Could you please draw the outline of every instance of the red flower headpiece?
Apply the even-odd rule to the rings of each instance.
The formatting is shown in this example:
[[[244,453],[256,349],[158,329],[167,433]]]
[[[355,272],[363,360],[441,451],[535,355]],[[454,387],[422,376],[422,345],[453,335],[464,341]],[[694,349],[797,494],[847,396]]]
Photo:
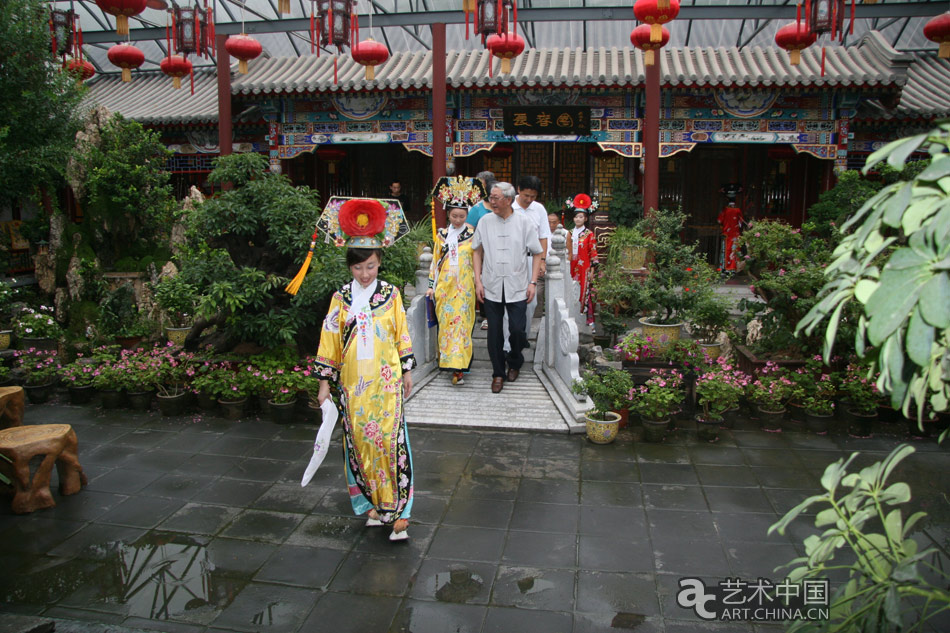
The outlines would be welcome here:
[[[586,194],[582,193],[576,195],[573,200],[573,207],[577,210],[585,210],[585,211],[591,207],[592,201],[591,197]]]
[[[386,225],[387,212],[377,200],[369,199],[353,199],[346,201],[339,209],[339,225],[343,233],[349,237],[368,237],[375,236],[383,231]]]

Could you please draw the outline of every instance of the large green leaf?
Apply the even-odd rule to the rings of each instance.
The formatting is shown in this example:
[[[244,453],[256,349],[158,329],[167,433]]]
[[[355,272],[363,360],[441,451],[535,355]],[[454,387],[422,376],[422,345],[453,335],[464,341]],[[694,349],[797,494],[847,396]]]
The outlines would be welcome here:
[[[927,197],[911,204],[905,211],[901,219],[900,225],[906,234],[910,234],[918,230],[923,222],[936,212],[940,205],[941,201],[938,197]]]
[[[923,171],[917,176],[921,180],[937,180],[946,176],[950,176],[950,158],[946,155],[940,155],[933,159],[932,163]]]
[[[913,188],[913,183],[907,183],[898,189],[897,193],[888,200],[884,207],[883,222],[888,225],[894,227],[899,227],[901,223],[901,219],[906,208],[911,204]]]
[[[886,158],[890,157],[899,149],[909,145],[909,150],[904,154],[904,158],[909,155],[922,143],[927,140],[928,134],[922,134],[912,137],[900,139],[891,142],[871,154],[868,158],[862,172],[866,174],[873,169],[873,167]]]
[[[927,266],[909,270],[886,271],[882,274],[881,285],[873,294],[866,305],[866,313],[871,316],[867,333],[872,345],[878,346],[901,325],[915,305],[924,282],[930,274]]]
[[[919,299],[919,307],[921,315],[926,322],[935,327],[945,329],[950,327],[950,274],[944,272],[933,275],[922,287]]]
[[[898,142],[887,158],[888,164],[892,167],[899,170],[903,168],[907,158],[923,144],[928,138],[930,134],[926,133],[906,138],[902,142]]]
[[[873,293],[880,286],[880,282],[868,279],[860,279],[855,286],[854,295],[862,304],[866,304]]]
[[[905,343],[908,355],[910,359],[920,366],[929,365],[931,350],[934,340],[934,328],[923,319],[918,308],[914,308],[909,321],[908,326]]]

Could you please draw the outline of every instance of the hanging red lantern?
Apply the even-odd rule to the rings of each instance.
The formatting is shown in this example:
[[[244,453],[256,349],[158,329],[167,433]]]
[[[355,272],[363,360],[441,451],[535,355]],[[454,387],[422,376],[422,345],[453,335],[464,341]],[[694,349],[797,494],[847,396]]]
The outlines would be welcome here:
[[[225,47],[229,54],[239,60],[239,72],[246,75],[248,71],[248,61],[255,59],[262,53],[262,47],[261,43],[252,37],[243,33],[239,35],[233,35],[228,38],[225,43]]]
[[[365,80],[375,80],[375,67],[387,61],[389,57],[389,52],[385,45],[370,38],[368,38],[352,47],[351,53],[353,60],[365,67]]]
[[[495,56],[501,58],[501,73],[506,74],[511,73],[511,60],[521,54],[525,48],[525,40],[520,36],[515,33],[506,33],[502,35],[493,34],[486,39],[486,45],[489,51]]]
[[[631,31],[630,39],[631,43],[636,47],[644,51],[644,61],[645,65],[652,66],[655,62],[654,50],[658,50],[667,44],[670,39],[670,33],[665,27],[661,27],[661,37],[659,43],[652,40],[652,26],[648,24],[642,24]]]
[[[474,24],[475,20],[476,6],[476,0],[463,0],[463,12],[465,16],[465,35],[467,40],[469,38],[470,28],[470,24]]]
[[[477,0],[478,4],[476,15],[475,32],[482,36],[483,43],[486,43],[486,39],[490,34],[503,35],[509,31],[509,24],[508,11],[513,10],[513,20],[517,22],[517,8],[513,0]],[[516,32],[516,28],[511,29]]]
[[[924,27],[923,32],[926,38],[939,44],[938,56],[945,59],[950,58],[950,11],[930,19]]]
[[[636,0],[633,9],[635,15],[638,20],[650,26],[651,41],[655,43],[661,41],[663,25],[671,21],[677,17],[680,9],[680,4],[679,0],[668,0],[668,7],[660,7],[658,0]]]
[[[71,11],[53,9],[50,13],[50,21],[51,43],[52,54],[56,57],[63,57],[74,47],[74,21],[75,13]]]
[[[809,31],[807,24],[802,23],[792,22],[782,27],[776,32],[775,39],[776,44],[789,52],[791,66],[796,66],[800,64],[801,56],[801,50],[809,47],[817,41],[817,35]]]
[[[181,89],[181,78],[191,74],[193,67],[192,62],[179,55],[169,55],[162,60],[160,64],[160,68],[163,73],[173,78],[173,85],[174,89]]]
[[[808,30],[818,36],[830,32],[832,39],[843,36],[843,23],[846,10],[846,0],[808,0],[810,7],[805,13],[805,19]]]
[[[118,44],[111,47],[108,51],[107,55],[110,62],[114,65],[122,69],[122,81],[127,82],[131,81],[131,70],[139,67],[145,62],[145,55],[140,49],[130,44]]]
[[[86,81],[95,75],[95,68],[89,61],[73,58],[66,65],[66,70],[77,77],[79,81]]]
[[[129,34],[128,18],[142,13],[146,7],[147,0],[95,0],[100,9],[106,13],[115,16],[116,20],[116,32],[120,35],[125,35]]]
[[[318,0],[320,42],[325,45],[332,45],[337,46],[339,52],[342,52],[343,48],[351,46],[351,37],[352,23],[355,19],[354,10],[354,0]]]

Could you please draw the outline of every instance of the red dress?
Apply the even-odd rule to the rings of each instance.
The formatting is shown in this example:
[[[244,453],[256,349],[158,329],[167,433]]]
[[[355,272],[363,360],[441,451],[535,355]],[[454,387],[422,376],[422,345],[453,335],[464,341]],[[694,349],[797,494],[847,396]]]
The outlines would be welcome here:
[[[722,210],[718,217],[725,239],[725,259],[724,270],[735,271],[737,267],[736,246],[736,240],[741,235],[740,226],[743,221],[742,211],[737,207],[730,204]]]
[[[583,311],[587,316],[587,324],[594,323],[594,304],[590,285],[591,265],[597,261],[596,240],[593,232],[585,227],[577,238],[576,253],[574,249],[574,239],[573,230],[570,234],[571,240],[571,262],[570,269],[572,278],[580,283],[580,301]]]

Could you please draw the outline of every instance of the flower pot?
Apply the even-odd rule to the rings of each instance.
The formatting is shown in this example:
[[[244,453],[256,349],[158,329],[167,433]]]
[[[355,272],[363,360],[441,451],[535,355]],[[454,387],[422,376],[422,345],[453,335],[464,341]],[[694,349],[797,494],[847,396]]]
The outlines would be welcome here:
[[[627,427],[629,423],[629,408],[625,408],[616,412],[620,415],[619,429],[623,429]]]
[[[24,385],[23,388],[26,394],[27,398],[31,404],[41,404],[46,402],[49,400],[53,393],[55,386],[54,381],[49,382],[41,385]]]
[[[695,416],[697,435],[700,440],[708,442],[716,442],[719,438],[719,432],[722,420],[713,418],[707,419],[702,416]]]
[[[679,323],[664,325],[651,323],[649,318],[641,318],[642,330],[644,335],[650,337],[662,347],[666,345],[671,341],[679,339],[683,323]]]
[[[160,411],[163,416],[178,416],[185,415],[191,407],[191,393],[187,392],[174,395],[168,395],[156,394],[156,400]]]
[[[197,401],[199,408],[206,412],[210,412],[216,410],[218,406],[218,401],[214,396],[201,392],[197,392]]]
[[[150,391],[130,391],[126,393],[128,405],[128,408],[139,411],[146,411],[150,409],[154,392]]]
[[[779,366],[791,371],[804,366],[806,362],[804,359],[777,359],[759,358],[749,349],[743,345],[736,345],[736,364],[738,369],[748,374],[759,374],[770,360]]]
[[[166,327],[165,330],[167,339],[174,344],[183,347],[185,339],[192,328],[190,327],[179,327],[181,328]]]
[[[646,260],[649,254],[649,250],[645,247],[631,246],[623,246],[620,251],[618,260],[622,268],[634,270],[641,269],[645,267]]]
[[[85,386],[69,386],[68,389],[70,405],[81,405],[89,403],[95,394],[95,390],[90,384]]]
[[[761,429],[768,432],[781,432],[782,422],[786,412],[785,408],[774,411],[766,410],[756,405],[756,413],[759,423]]]
[[[644,431],[643,439],[647,442],[656,443],[662,442],[670,424],[670,417],[660,420],[656,420],[641,416],[641,420]]]
[[[712,361],[716,360],[721,355],[722,347],[720,343],[710,343],[697,341],[697,344],[708,359]]]
[[[853,409],[848,409],[847,412],[849,416],[849,434],[858,437],[871,437],[874,423],[877,419],[877,413],[866,414]],[[916,420],[913,422],[916,424]]]
[[[101,405],[105,409],[114,409],[118,408],[122,405],[123,395],[121,390],[111,389],[100,389],[99,392]]]
[[[267,400],[267,408],[271,421],[277,424],[289,424],[294,422],[297,412],[297,398],[289,402],[281,403],[277,403],[272,400]]]
[[[12,330],[6,329],[8,330],[0,330],[0,351],[6,350],[10,348],[12,334]]]
[[[219,409],[222,416],[229,420],[238,420],[244,415],[248,400],[246,397],[238,400],[218,400]]]
[[[598,444],[607,444],[613,442],[619,430],[620,414],[613,412],[606,412],[606,420],[593,419],[591,411],[585,415],[586,430],[588,439],[592,442]]]
[[[740,411],[740,407],[737,406],[727,410],[723,413],[722,426],[728,429],[734,429],[738,421]]]
[[[116,336],[115,339],[116,343],[117,343],[125,349],[131,349],[137,346],[145,338],[141,336]]]
[[[824,414],[820,414],[805,410],[805,426],[807,430],[819,434],[827,434],[831,420],[834,418],[834,413]]]
[[[56,339],[47,337],[20,337],[19,340],[23,349],[27,349],[34,348],[38,350],[53,351],[58,350],[58,342]]]

